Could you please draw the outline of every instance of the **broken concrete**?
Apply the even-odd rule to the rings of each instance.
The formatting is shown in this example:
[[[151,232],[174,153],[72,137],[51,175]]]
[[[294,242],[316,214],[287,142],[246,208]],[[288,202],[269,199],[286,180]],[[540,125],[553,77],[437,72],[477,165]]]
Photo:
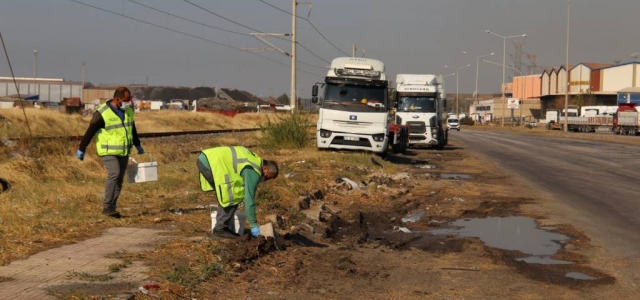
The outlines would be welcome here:
[[[274,239],[274,243],[276,247],[276,249],[281,250],[283,249],[282,246],[281,240],[277,232],[274,227],[273,223],[269,222],[269,223],[262,225],[259,227],[260,231],[260,234],[265,237],[268,238],[270,237]]]

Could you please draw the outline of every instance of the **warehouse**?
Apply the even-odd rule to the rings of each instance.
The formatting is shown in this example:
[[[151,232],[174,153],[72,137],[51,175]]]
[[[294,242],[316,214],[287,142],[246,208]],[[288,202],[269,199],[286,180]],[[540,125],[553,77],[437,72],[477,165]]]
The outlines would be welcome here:
[[[63,100],[63,98],[82,97],[83,86],[82,82],[66,81],[60,78],[39,78],[17,77],[15,84],[12,77],[0,77],[0,97],[4,97],[17,94],[38,94],[40,101],[57,103]],[[91,83],[85,83],[85,88],[91,86]],[[17,82],[18,88],[16,89]]]

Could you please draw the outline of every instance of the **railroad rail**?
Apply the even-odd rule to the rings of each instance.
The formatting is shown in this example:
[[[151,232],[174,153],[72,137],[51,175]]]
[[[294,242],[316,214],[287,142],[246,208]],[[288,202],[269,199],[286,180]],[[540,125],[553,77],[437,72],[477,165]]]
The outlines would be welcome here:
[[[194,135],[218,134],[231,133],[251,132],[260,130],[260,128],[247,128],[243,129],[222,129],[212,130],[190,131],[162,132],[138,133],[138,138],[150,138],[169,137],[173,136]],[[83,138],[80,136],[35,136],[33,137],[17,137],[13,138],[9,137],[3,138],[2,139],[17,141],[24,140],[38,141],[55,140],[77,141]]]

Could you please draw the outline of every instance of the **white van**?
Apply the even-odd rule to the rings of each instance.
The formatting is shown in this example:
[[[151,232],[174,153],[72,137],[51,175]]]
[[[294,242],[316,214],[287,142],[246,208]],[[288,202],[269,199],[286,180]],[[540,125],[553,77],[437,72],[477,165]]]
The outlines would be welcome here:
[[[450,130],[455,129],[458,131],[460,131],[460,126],[459,119],[458,119],[454,117],[451,117],[447,119],[447,128]]]

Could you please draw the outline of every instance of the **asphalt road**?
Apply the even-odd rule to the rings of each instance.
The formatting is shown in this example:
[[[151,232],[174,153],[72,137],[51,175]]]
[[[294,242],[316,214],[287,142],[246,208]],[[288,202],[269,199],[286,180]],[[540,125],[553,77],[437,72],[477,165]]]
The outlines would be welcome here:
[[[571,222],[600,244],[615,251],[622,256],[638,258],[640,253],[640,146],[616,144],[597,141],[589,141],[504,133],[464,130],[450,133],[450,144],[469,148],[495,162],[506,170],[517,174],[528,182],[535,188],[546,192],[556,203],[550,203],[552,207],[560,207]]]

